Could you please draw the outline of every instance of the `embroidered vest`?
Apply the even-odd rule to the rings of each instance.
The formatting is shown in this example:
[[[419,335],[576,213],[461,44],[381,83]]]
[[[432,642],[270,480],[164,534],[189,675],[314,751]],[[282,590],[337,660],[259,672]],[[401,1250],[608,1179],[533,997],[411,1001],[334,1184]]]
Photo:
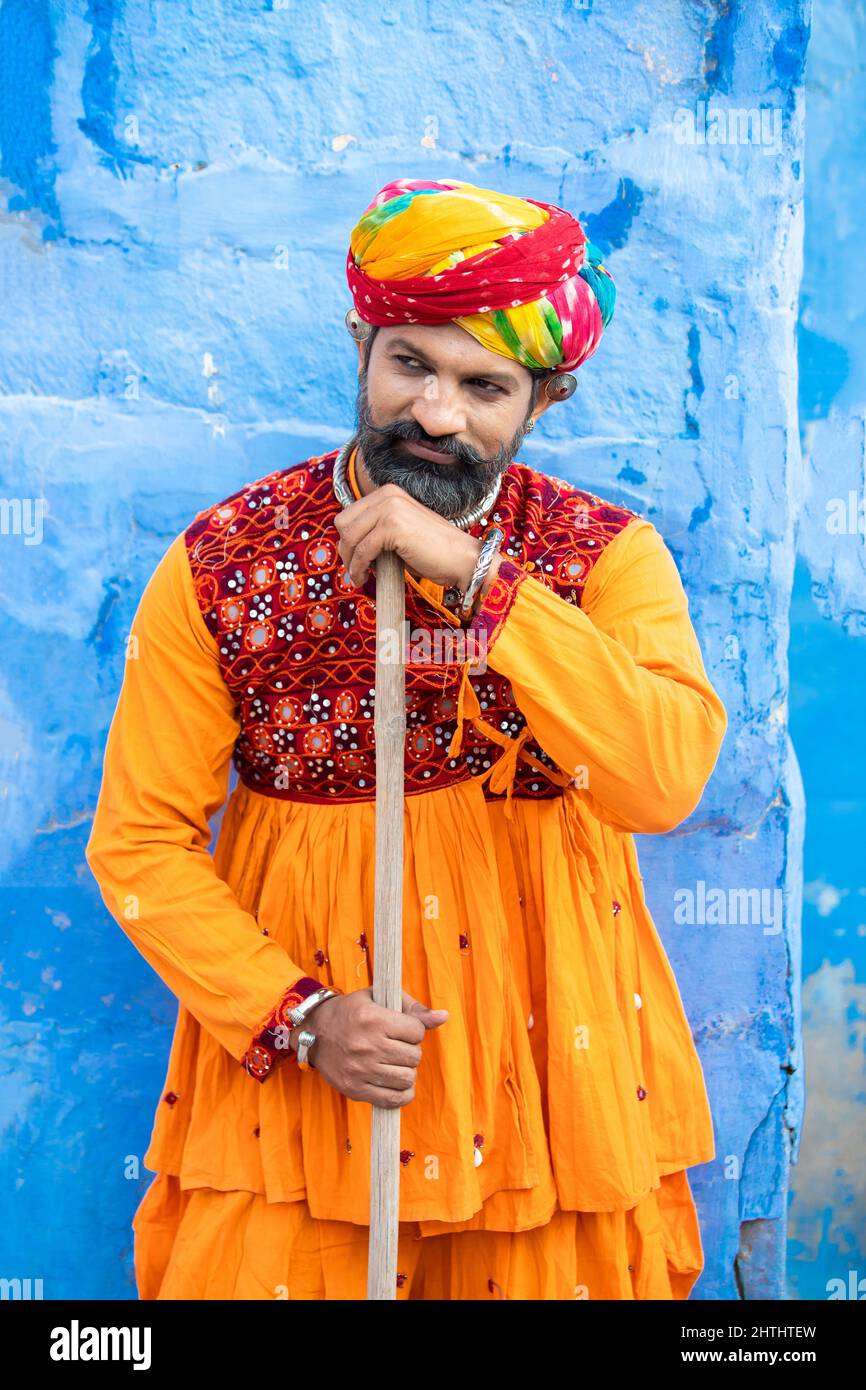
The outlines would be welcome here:
[[[236,701],[241,728],[232,759],[243,783],[265,795],[318,803],[375,800],[374,688],[376,652],[375,572],[360,589],[351,584],[339,555],[339,534],[333,521],[340,508],[332,488],[337,449],[248,484],[218,505],[199,513],[184,534],[199,608],[217,645],[223,678]],[[410,636],[406,668],[405,794],[410,796],[478,777],[487,799],[517,796],[539,799],[561,795],[570,779],[531,737],[509,681],[489,667],[472,677],[470,664],[436,648],[445,612],[407,572],[406,621]],[[492,519],[506,533],[501,554],[578,607],[588,576],[607,543],[639,515],[514,461],[504,474]],[[486,608],[494,610],[504,587],[497,575],[487,593]],[[484,526],[477,522],[468,533],[480,538]]]

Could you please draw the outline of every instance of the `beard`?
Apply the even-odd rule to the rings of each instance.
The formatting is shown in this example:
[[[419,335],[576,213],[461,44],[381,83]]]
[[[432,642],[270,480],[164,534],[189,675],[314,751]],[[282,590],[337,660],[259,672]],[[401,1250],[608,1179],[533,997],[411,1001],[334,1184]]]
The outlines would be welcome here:
[[[367,472],[375,487],[393,483],[401,487],[418,502],[448,519],[457,517],[480,503],[512,462],[526,435],[529,416],[522,424],[510,442],[501,446],[492,458],[486,458],[453,437],[440,437],[431,441],[414,419],[394,421],[381,427],[372,425],[367,390],[367,374],[365,370],[360,379],[356,402],[356,421],[355,442],[359,448]],[[404,440],[443,450],[451,461],[440,464],[409,453],[400,447]]]

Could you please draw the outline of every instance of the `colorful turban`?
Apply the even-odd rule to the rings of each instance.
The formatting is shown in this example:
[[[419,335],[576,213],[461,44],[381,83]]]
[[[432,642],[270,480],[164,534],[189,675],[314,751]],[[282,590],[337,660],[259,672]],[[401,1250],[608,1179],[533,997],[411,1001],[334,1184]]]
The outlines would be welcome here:
[[[395,180],[381,188],[352,231],[347,259],[347,277],[357,314],[369,324],[390,328],[402,322],[432,325],[454,321],[487,348],[531,368],[575,369],[594,353],[613,312],[616,289],[596,247],[587,241],[578,219],[559,207],[528,198],[517,198],[457,180]]]

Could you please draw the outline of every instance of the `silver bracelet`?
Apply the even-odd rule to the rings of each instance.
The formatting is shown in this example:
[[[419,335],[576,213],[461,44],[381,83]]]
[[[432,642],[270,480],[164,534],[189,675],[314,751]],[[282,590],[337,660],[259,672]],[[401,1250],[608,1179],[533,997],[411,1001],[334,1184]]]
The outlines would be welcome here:
[[[461,622],[473,618],[477,605],[476,601],[493,560],[504,539],[504,532],[500,527],[492,526],[487,529],[476,565],[458,611]]]
[[[299,1068],[304,1069],[310,1067],[314,1068],[314,1064],[312,1060],[308,1060],[308,1054],[310,1049],[316,1041],[316,1034],[306,1029],[302,1029],[299,1035],[296,1057]]]
[[[312,993],[295,1008],[286,1012],[292,1024],[291,1032],[300,1027],[302,1031],[298,1034],[298,1047],[295,1055],[298,1066],[302,1071],[315,1065],[307,1059],[307,1054],[316,1040],[316,1034],[303,1027],[306,1019],[317,1007],[327,999],[340,995],[343,992],[335,988],[323,987]]]
[[[298,1005],[286,1011],[288,1017],[291,1022],[293,1029],[303,1022],[307,1015],[316,1007],[325,1000],[341,993],[337,988],[323,986],[314,991]]]

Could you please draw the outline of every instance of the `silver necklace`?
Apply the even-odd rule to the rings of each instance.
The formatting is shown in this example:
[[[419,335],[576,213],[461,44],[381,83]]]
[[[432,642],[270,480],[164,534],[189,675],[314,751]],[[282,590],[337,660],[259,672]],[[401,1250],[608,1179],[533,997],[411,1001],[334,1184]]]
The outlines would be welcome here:
[[[348,459],[354,445],[353,439],[342,446],[335,462],[333,472],[333,485],[335,494],[342,507],[346,508],[356,501],[347,483]],[[502,476],[501,474],[482,501],[457,518],[444,518],[460,529],[467,529],[487,515],[495,504],[501,487]]]

